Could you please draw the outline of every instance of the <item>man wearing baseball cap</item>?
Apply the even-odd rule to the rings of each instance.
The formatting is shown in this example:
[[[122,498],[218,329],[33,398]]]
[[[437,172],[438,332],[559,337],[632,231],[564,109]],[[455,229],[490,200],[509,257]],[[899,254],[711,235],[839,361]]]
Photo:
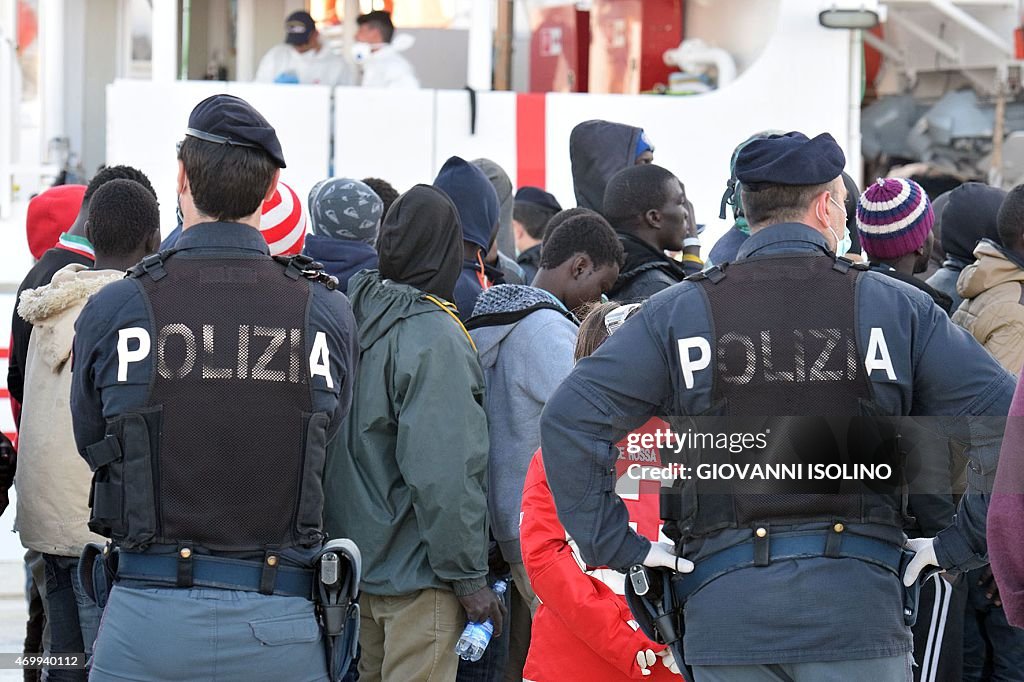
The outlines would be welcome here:
[[[513,230],[516,249],[518,253],[517,262],[523,269],[525,282],[531,284],[539,269],[541,247],[548,221],[557,213],[563,209],[553,195],[538,187],[524,186],[515,195],[513,209]]]
[[[349,410],[356,357],[354,318],[348,301],[308,258],[272,258],[260,229],[261,206],[274,194],[285,159],[274,128],[247,101],[219,94],[200,102],[191,114],[178,153],[177,189],[184,227],[175,249],[144,258],[126,277],[94,294],[77,321],[71,403],[77,447],[94,472],[89,529],[112,540],[104,554],[107,571],[116,572],[92,661],[91,679],[324,679],[329,672],[325,640],[338,652],[345,646],[321,632],[311,599],[321,582],[312,568],[322,549],[323,472],[327,445]]]
[[[985,563],[985,496],[979,491],[982,477],[972,477],[953,525],[931,537],[907,540],[903,532],[904,455],[900,416],[929,415],[932,428],[965,439],[979,471],[994,471],[1004,419],[977,419],[1006,416],[1015,380],[922,292],[838,256],[847,242],[843,151],[829,134],[810,138],[795,132],[752,141],[737,155],[736,173],[751,234],[732,263],[690,278],[651,297],[592,357],[579,363],[546,404],[541,429],[545,466],[559,516],[587,564],[629,571],[633,611],[641,626],[662,637],[692,670],[695,682],[791,680],[910,680],[915,595],[920,574],[931,565],[956,573]],[[663,531],[674,543],[653,543],[630,529],[628,514],[607,474],[620,454],[613,444],[653,415],[667,415],[676,435],[691,434],[765,439],[739,448],[702,444],[668,449],[682,468],[671,482],[661,481]],[[872,466],[880,461],[894,463],[857,479],[821,480],[813,467]],[[945,464],[945,452],[917,451],[921,464]],[[740,480],[732,476],[745,465],[761,470]],[[790,474],[771,467],[801,465]],[[674,617],[685,607],[685,623]]]
[[[323,45],[314,20],[308,12],[296,11],[289,15],[285,22],[285,42],[271,47],[261,60],[254,81],[267,83],[318,84],[333,86],[353,84],[353,76],[346,61]]]

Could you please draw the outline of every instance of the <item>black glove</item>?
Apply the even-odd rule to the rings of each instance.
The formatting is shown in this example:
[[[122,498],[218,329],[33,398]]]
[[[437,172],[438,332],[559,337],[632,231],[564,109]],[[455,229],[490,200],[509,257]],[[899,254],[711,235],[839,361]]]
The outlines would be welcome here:
[[[16,451],[13,445],[6,435],[0,433],[0,516],[5,511],[9,504],[8,490],[13,483],[14,479],[16,463]]]

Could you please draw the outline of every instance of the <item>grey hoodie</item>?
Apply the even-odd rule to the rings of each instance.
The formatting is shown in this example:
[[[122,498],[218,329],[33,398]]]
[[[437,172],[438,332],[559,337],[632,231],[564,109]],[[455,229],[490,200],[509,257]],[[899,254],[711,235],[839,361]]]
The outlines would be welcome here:
[[[484,158],[479,158],[470,162],[484,172],[494,187],[498,197],[499,205],[499,224],[497,238],[499,253],[502,255],[509,254],[515,255],[515,246],[512,223],[513,215],[514,188],[509,177],[502,167],[490,159]],[[510,281],[507,283],[520,283]]]
[[[485,408],[489,425],[488,509],[491,519],[492,533],[508,562],[522,563],[519,541],[520,504],[529,463],[540,446],[540,415],[548,398],[572,369],[574,348],[578,325],[573,316],[565,310],[553,295],[541,289],[522,285],[499,285],[481,293],[468,326],[479,353],[486,384]]]

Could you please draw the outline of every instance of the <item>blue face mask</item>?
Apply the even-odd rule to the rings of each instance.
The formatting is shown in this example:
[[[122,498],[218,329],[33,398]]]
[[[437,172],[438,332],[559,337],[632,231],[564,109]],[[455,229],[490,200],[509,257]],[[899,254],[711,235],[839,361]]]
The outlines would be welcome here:
[[[844,227],[844,235],[842,239],[838,241],[836,249],[836,255],[841,257],[847,255],[852,247],[852,238],[849,229]]]
[[[828,199],[843,212],[844,218],[844,230],[842,240],[838,237],[833,229],[829,225],[829,229],[836,241],[836,245],[835,252],[837,256],[842,257],[846,255],[852,247],[852,238],[847,223],[847,211],[831,197]]]

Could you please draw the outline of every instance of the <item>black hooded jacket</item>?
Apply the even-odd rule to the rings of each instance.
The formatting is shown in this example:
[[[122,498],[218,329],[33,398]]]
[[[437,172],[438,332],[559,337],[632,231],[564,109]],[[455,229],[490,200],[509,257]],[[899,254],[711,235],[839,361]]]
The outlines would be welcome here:
[[[570,155],[575,194],[578,206],[601,212],[603,205],[605,188],[610,178],[618,172],[634,164],[636,156],[637,143],[643,131],[637,127],[600,120],[592,120],[578,124],[570,134]]]
[[[455,284],[460,274],[462,263],[462,230],[457,209],[446,193],[432,186],[419,184],[398,198],[389,210],[380,229],[377,244],[381,277],[412,286],[450,302],[454,297]]]
[[[941,243],[947,257],[941,267],[925,283],[950,297],[954,311],[958,308],[962,300],[955,287],[961,271],[975,260],[973,252],[979,241],[987,238],[998,244],[997,214],[1007,192],[981,183],[971,182],[958,187],[948,193],[945,207],[941,214]]]

